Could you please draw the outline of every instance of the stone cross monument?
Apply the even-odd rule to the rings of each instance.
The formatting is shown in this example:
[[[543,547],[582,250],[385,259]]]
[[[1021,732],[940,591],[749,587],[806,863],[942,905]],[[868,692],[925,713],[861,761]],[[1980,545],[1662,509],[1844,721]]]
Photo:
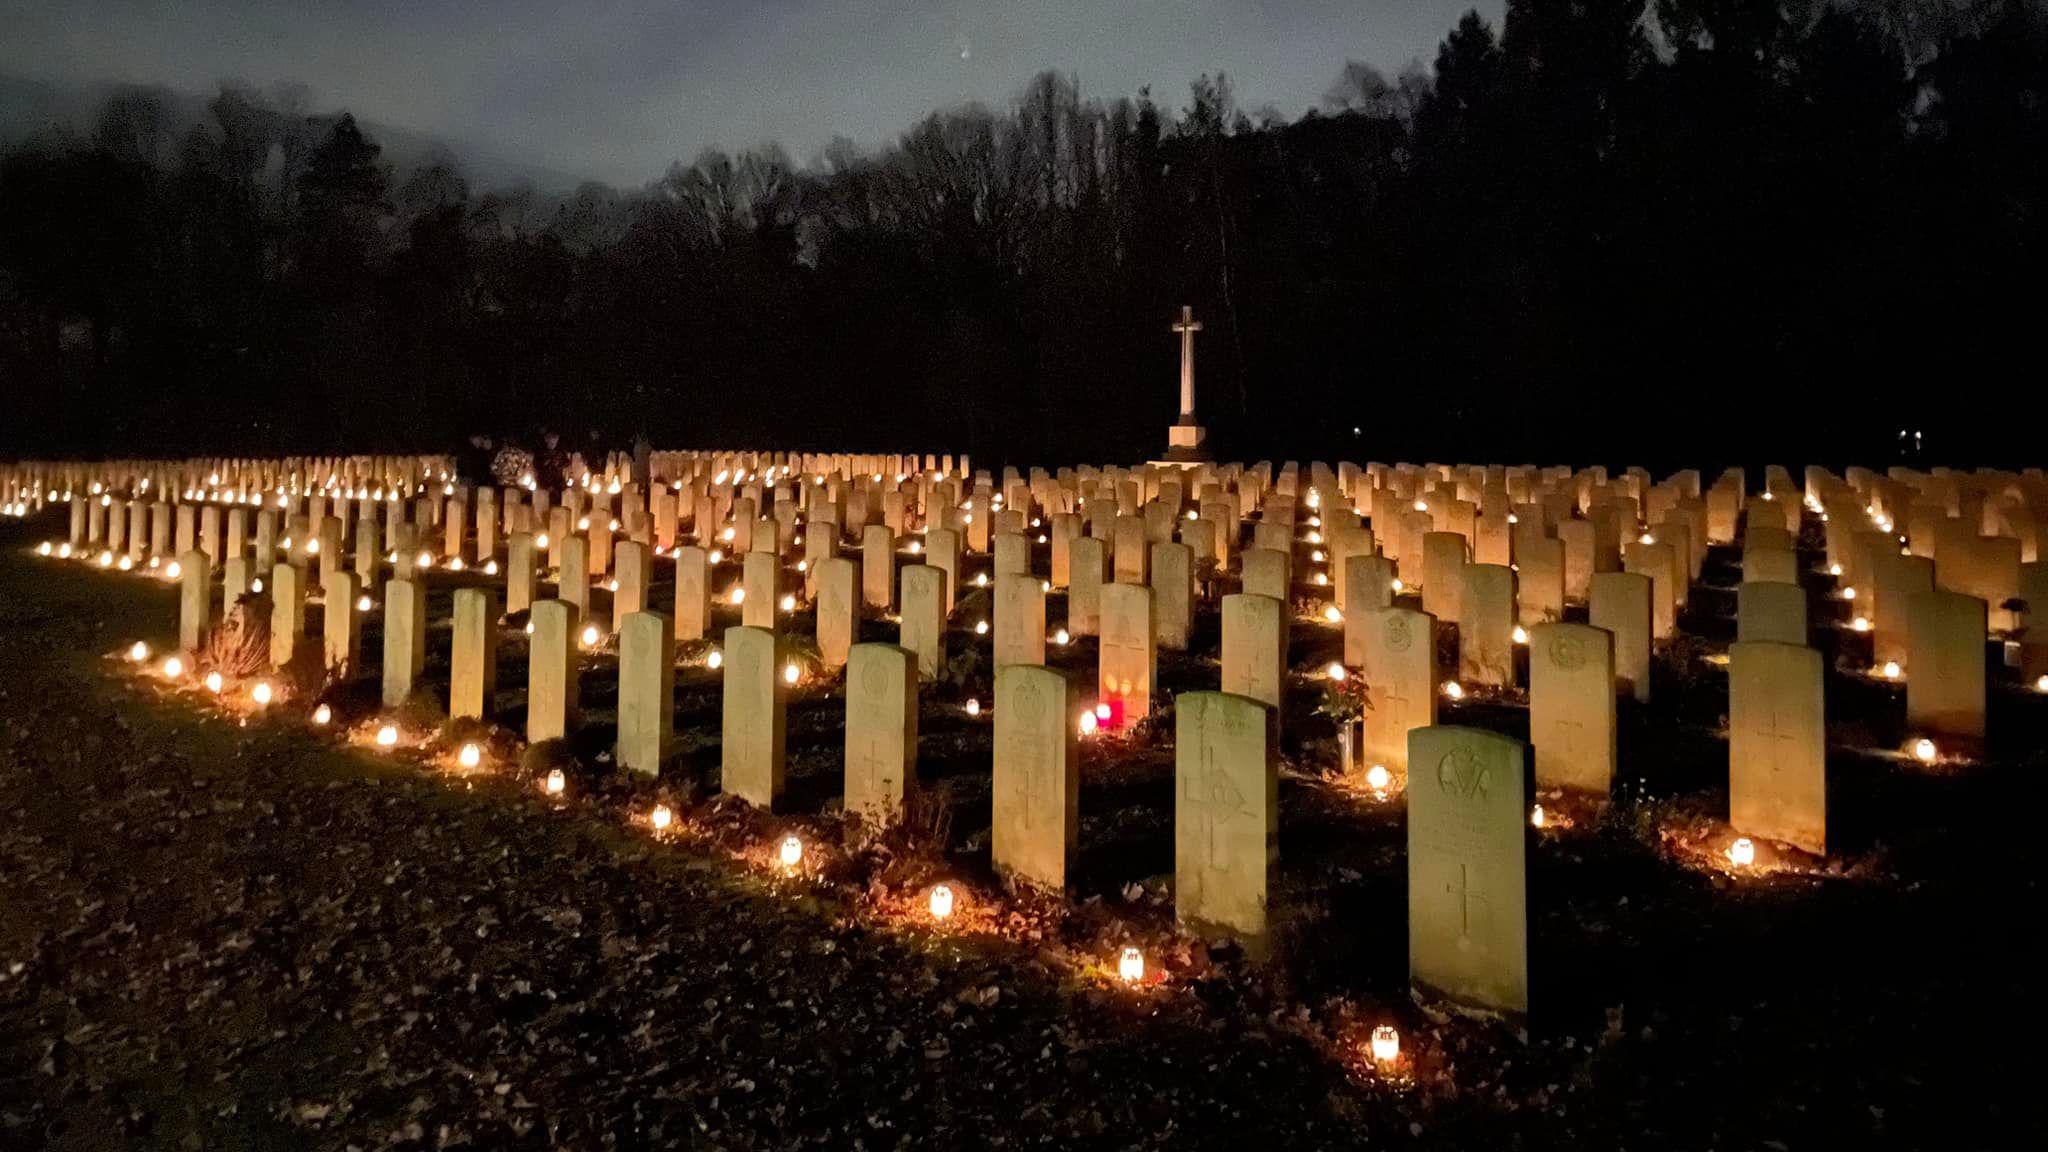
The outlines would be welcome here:
[[[1199,462],[1209,459],[1205,448],[1206,432],[1196,421],[1194,394],[1194,336],[1203,326],[1192,317],[1192,307],[1184,305],[1179,319],[1170,328],[1180,339],[1180,409],[1178,421],[1169,428],[1169,444],[1166,459],[1171,462]]]

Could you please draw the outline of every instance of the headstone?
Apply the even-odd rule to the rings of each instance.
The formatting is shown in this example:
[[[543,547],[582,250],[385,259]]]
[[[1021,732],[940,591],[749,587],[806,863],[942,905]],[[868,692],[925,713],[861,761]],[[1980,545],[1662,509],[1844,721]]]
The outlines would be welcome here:
[[[905,804],[917,790],[918,710],[918,668],[915,655],[903,647],[867,642],[853,646],[847,661],[846,689],[844,809],[880,826],[896,823],[903,817]]]
[[[994,614],[992,647],[994,666],[998,670],[1011,664],[1043,664],[1045,660],[1046,622],[1045,599],[1042,582],[1034,576],[1019,574],[1003,574],[996,578],[993,599]]]
[[[1807,601],[1804,588],[1795,583],[1744,581],[1737,589],[1737,641],[1759,641],[1804,646],[1807,640]]]
[[[1788,843],[1815,854],[1825,853],[1825,735],[1822,656],[1815,650],[1802,646],[1756,641],[1740,641],[1730,647],[1729,680],[1730,823],[1738,832]]]
[[[1171,651],[1185,651],[1192,628],[1193,575],[1193,551],[1185,543],[1153,543],[1151,553],[1151,582],[1155,595],[1155,622],[1158,648]]]
[[[449,707],[452,718],[488,719],[493,713],[497,679],[497,625],[499,614],[495,588],[461,588],[454,593]]]
[[[1865,600],[1859,600],[1855,611],[1864,615],[1872,625],[1873,661],[1879,666],[1895,661],[1909,666],[1909,606],[1913,596],[1934,590],[1935,562],[1927,557],[1903,555],[1888,549],[1871,557],[1871,587]]]
[[[1468,564],[1463,570],[1463,588],[1459,599],[1461,615],[1459,637],[1461,679],[1489,687],[1512,688],[1516,686],[1513,634],[1515,626],[1514,599],[1514,574],[1506,565]]]
[[[1647,576],[1651,581],[1652,635],[1654,640],[1668,639],[1675,634],[1679,575],[1676,552],[1671,543],[1661,541],[1651,544],[1631,543],[1624,550],[1624,571]]]
[[[1745,551],[1743,558],[1743,582],[1790,584],[1799,585],[1799,566],[1797,554],[1790,549],[1752,548]]]
[[[741,626],[728,628],[725,635],[721,767],[721,789],[754,806],[770,810],[781,795],[784,777],[786,729],[786,697],[778,663],[777,635],[768,629]]]
[[[337,571],[323,590],[323,667],[330,679],[340,682],[353,678],[360,669],[360,618],[356,603],[359,585],[355,574]],[[273,600],[273,623],[275,619],[275,600]]]
[[[929,565],[904,565],[900,573],[901,597],[899,644],[915,654],[920,677],[929,680],[940,679],[945,673],[946,577],[944,571]]]
[[[869,524],[862,531],[862,588],[864,601],[868,606],[886,611],[894,602],[895,568],[895,536],[887,525]]]
[[[1638,702],[1646,703],[1650,700],[1653,617],[1651,604],[1653,585],[1652,577],[1637,573],[1612,571],[1595,573],[1590,580],[1589,620],[1592,625],[1608,632],[1614,636],[1615,672],[1618,681],[1628,687]]]
[[[837,669],[845,666],[857,636],[859,568],[851,558],[836,556],[824,562],[818,574],[818,596],[815,607],[815,636],[821,661],[826,668]]]
[[[616,587],[612,594],[613,614],[611,630],[615,633],[621,629],[628,615],[646,610],[648,587],[651,579],[650,564],[650,548],[637,541],[629,539],[618,542],[614,550],[614,577]]]
[[[1410,735],[1408,805],[1408,905],[1410,980],[1418,996],[1444,999],[1468,1009],[1522,1018],[1528,1011],[1526,822],[1528,817],[1524,780],[1524,747],[1517,741],[1491,732],[1452,725],[1418,729]]]
[[[998,669],[995,680],[994,759],[992,790],[992,861],[998,873],[1052,889],[1063,889],[1078,845],[1078,804],[1079,786],[1075,690],[1066,676],[1043,666],[1013,665]]]
[[[618,729],[616,759],[622,769],[656,777],[669,753],[673,735],[675,653],[673,625],[665,615],[645,610],[629,614],[620,624],[618,643]]]
[[[1530,632],[1530,735],[1535,757],[1535,779],[1539,788],[1564,788],[1608,794],[1618,762],[1613,636],[1600,628],[1572,623],[1540,624]]]
[[[1980,751],[1985,735],[1987,605],[1980,599],[1939,589],[1911,594],[1907,599],[1907,726],[1917,735],[1943,736],[1970,752]]]
[[[1226,692],[1183,692],[1176,698],[1175,811],[1175,902],[1178,919],[1198,932],[1230,934],[1256,944],[1265,939],[1270,878],[1278,863],[1277,762],[1268,706],[1256,700]]]
[[[1119,715],[1124,726],[1132,725],[1150,715],[1156,666],[1153,619],[1153,592],[1148,586],[1117,583],[1102,587],[1101,635],[1099,645],[1099,699],[1111,705],[1113,717]]]
[[[272,616],[270,632],[270,663],[277,668],[283,668],[291,663],[296,653],[299,639],[304,630],[305,577],[303,571],[288,562],[280,562],[273,567],[268,589],[272,602]],[[348,610],[355,610],[352,602]]]
[[[744,596],[741,606],[743,624],[748,627],[776,630],[778,606],[781,596],[781,558],[772,552],[754,551],[744,555],[742,585]]]
[[[1262,595],[1288,604],[1291,597],[1291,558],[1289,553],[1276,549],[1254,547],[1243,552],[1241,560],[1242,589],[1246,594]]]
[[[1273,710],[1273,732],[1279,733],[1284,712],[1287,669],[1288,624],[1286,606],[1275,598],[1250,593],[1228,595],[1222,598],[1221,683],[1223,693],[1257,700]]]
[[[384,707],[394,708],[404,704],[413,691],[424,668],[425,653],[426,603],[424,586],[414,580],[393,580],[386,586],[384,606],[384,652],[381,700]]]
[[[686,545],[675,548],[674,632],[677,642],[698,641],[707,637],[711,619],[711,598],[710,573],[707,550],[700,546]]]
[[[188,654],[199,652],[205,643],[211,624],[211,581],[210,560],[202,550],[190,549],[180,554],[180,593],[179,648]]]
[[[1436,667],[1435,618],[1424,612],[1395,607],[1369,614],[1360,664],[1372,706],[1363,714],[1363,761],[1368,765],[1382,765],[1396,774],[1407,771],[1410,732],[1436,724]]]
[[[1069,548],[1070,560],[1067,628],[1073,637],[1095,635],[1099,632],[1102,607],[1102,591],[1105,581],[1107,559],[1103,543],[1092,537],[1080,537],[1070,542]]]
[[[536,601],[530,612],[529,677],[527,700],[527,739],[531,744],[566,737],[574,721],[580,698],[578,646],[579,612],[575,604],[560,599]]]

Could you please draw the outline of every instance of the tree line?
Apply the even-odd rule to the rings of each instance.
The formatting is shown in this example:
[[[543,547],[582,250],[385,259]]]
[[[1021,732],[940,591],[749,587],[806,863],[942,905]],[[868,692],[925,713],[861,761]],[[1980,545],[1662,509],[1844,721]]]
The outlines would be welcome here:
[[[440,449],[478,433],[519,440],[549,430],[617,446],[643,430],[659,445],[971,449],[985,460],[1063,462],[1156,454],[1175,410],[1178,306],[1197,309],[1199,406],[1221,450],[1241,455],[1641,462],[1882,459],[1910,427],[1934,460],[2038,462],[2044,182],[2048,182],[2048,21],[2038,0],[1511,0],[1499,28],[1471,12],[1446,34],[1433,62],[1391,78],[1357,61],[1343,64],[1322,106],[1293,118],[1239,107],[1225,75],[1198,77],[1184,100],[1089,97],[1058,73],[1040,74],[1006,107],[938,110],[877,152],[837,143],[803,166],[776,148],[706,153],[636,190],[587,183],[570,196],[473,189],[448,158],[395,173],[357,122],[231,84],[185,125],[149,90],[114,95],[88,133],[35,138],[0,156],[0,455]]]

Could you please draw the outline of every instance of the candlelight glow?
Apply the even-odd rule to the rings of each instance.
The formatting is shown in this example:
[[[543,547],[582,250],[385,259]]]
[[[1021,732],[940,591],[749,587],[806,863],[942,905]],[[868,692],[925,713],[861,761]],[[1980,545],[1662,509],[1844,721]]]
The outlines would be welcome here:
[[[535,536],[533,543],[536,548],[545,549],[549,547],[549,538],[547,534],[542,533]]]
[[[974,628],[974,632],[978,635],[986,635],[989,630],[988,622],[984,620],[976,621]]]
[[[1398,594],[1404,591],[1405,587],[1403,581],[1398,578],[1393,578],[1390,585],[1393,592]]]
[[[796,597],[792,594],[785,594],[780,601],[780,607],[783,612],[793,612],[796,607]]]
[[[1338,682],[1344,682],[1348,676],[1348,672],[1342,663],[1333,661],[1326,666],[1325,673],[1328,679]]]
[[[1883,666],[1882,673],[1883,677],[1888,680],[1895,680],[1899,678],[1901,674],[1901,669],[1899,664],[1895,661],[1889,661]]]
[[[801,677],[801,671],[797,664],[793,662],[785,663],[783,678],[787,684],[795,685]]]
[[[223,690],[224,684],[224,679],[221,673],[217,671],[212,671],[205,677],[204,684],[208,691],[217,694]]]
[[[184,670],[184,663],[180,657],[174,655],[165,659],[162,665],[162,673],[166,678],[175,679],[182,677]]]
[[[1442,688],[1442,692],[1449,700],[1461,700],[1465,694],[1464,690],[1458,680],[1446,681]]]
[[[45,541],[39,545],[37,550],[39,555],[46,557],[51,556],[54,551],[53,545],[49,541]]]
[[[1851,627],[1853,631],[1860,633],[1865,633],[1869,631],[1871,626],[1869,620],[1865,617],[1860,615],[1853,618],[1851,622]]]
[[[397,743],[398,733],[396,727],[388,724],[381,727],[376,734],[376,743],[381,746],[388,747],[393,746]]]
[[[266,706],[272,702],[274,695],[274,691],[270,683],[266,681],[258,681],[251,690],[252,701],[259,706]]]
[[[1931,739],[1922,738],[1915,741],[1912,751],[1915,759],[1924,764],[1931,764],[1938,758],[1938,748]]]
[[[649,822],[654,831],[659,832],[666,831],[673,822],[673,812],[665,805],[658,804],[654,807],[649,816]]]
[[[1371,1056],[1379,1065],[1390,1065],[1397,1061],[1400,1054],[1400,1039],[1396,1029],[1387,1025],[1379,1025],[1373,1031],[1370,1043]]]
[[[933,887],[930,893],[928,904],[930,912],[934,919],[945,920],[951,916],[954,906],[954,893],[948,885],[940,884]]]
[[[558,796],[564,793],[566,788],[566,776],[560,768],[550,770],[545,780],[545,789],[548,795]]]
[[[723,661],[722,652],[714,648],[709,654],[706,661],[708,667],[714,670],[719,669],[722,665]]]
[[[1540,829],[1546,825],[1546,817],[1543,807],[1539,804],[1533,807],[1530,817],[1531,826]]]
[[[147,644],[141,641],[137,641],[131,647],[128,654],[131,661],[138,663],[146,662],[150,655],[150,650]]]
[[[1851,586],[1846,586],[1841,591],[1841,599],[1848,601],[1854,601],[1857,597],[1857,591],[1855,587]]]
[[[499,564],[493,559],[486,563],[483,570],[486,575],[493,576],[497,575],[499,571]]]
[[[1343,620],[1343,615],[1339,608],[1333,604],[1326,607],[1323,613],[1324,619],[1331,624],[1340,624]]]
[[[329,724],[332,718],[332,710],[328,704],[322,703],[313,711],[312,720],[314,724],[323,726]]]
[[[372,610],[374,606],[374,601],[369,595],[365,594],[358,597],[356,604],[356,609],[361,612],[367,612]]]
[[[974,583],[976,587],[987,587],[988,583],[988,577],[986,573],[977,573]]]
[[[1368,770],[1366,777],[1369,787],[1376,791],[1385,791],[1391,783],[1391,774],[1385,766],[1380,764],[1374,764]]]
[[[737,606],[743,604],[745,597],[745,590],[743,586],[736,586],[731,589],[729,596],[729,600],[731,604]]]
[[[587,648],[595,647],[599,643],[602,634],[596,625],[588,625],[582,630],[581,637],[582,645]]]
[[[1125,983],[1135,983],[1143,979],[1145,974],[1145,965],[1142,953],[1136,946],[1125,946],[1122,951],[1119,961],[1118,970],[1119,976]]]
[[[779,861],[785,868],[794,869],[801,863],[803,855],[803,845],[799,836],[789,835],[781,843],[779,849]]]
[[[1728,850],[1728,856],[1732,864],[1739,867],[1746,867],[1752,865],[1755,859],[1755,846],[1749,838],[1744,837],[1736,839]]]
[[[1529,641],[1529,635],[1524,627],[1518,625],[1513,628],[1511,635],[1513,643],[1520,645],[1527,645]]]
[[[2044,674],[2036,679],[2034,683],[2034,687],[2037,692],[2048,693],[2048,674]]]
[[[182,572],[182,568],[180,563],[174,560],[168,566],[165,570],[166,577],[174,580],[180,578]],[[68,556],[68,545],[66,554]]]
[[[481,748],[476,744],[472,742],[463,744],[458,753],[458,764],[465,769],[473,769],[479,766],[481,762]]]
[[[1084,711],[1079,718],[1078,727],[1079,733],[1083,736],[1090,735],[1097,731],[1099,724],[1096,714],[1092,711]]]
[[[422,569],[431,569],[433,565],[433,557],[431,553],[426,551],[421,551],[416,558],[416,566]]]
[[[978,699],[971,698],[964,704],[964,710],[969,717],[979,717],[981,709]]]
[[[1055,633],[1053,638],[1055,643],[1060,646],[1067,646],[1071,641],[1071,636],[1066,628],[1060,628]]]

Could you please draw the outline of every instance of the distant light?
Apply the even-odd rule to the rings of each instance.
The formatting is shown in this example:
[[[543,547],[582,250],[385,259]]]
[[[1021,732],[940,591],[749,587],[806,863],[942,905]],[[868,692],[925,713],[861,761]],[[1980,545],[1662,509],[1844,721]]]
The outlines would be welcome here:
[[[1546,816],[1542,805],[1538,804],[1533,807],[1530,817],[1531,826],[1538,829],[1545,827],[1546,823]]]
[[[1739,867],[1746,867],[1752,865],[1755,859],[1755,846],[1749,838],[1745,837],[1736,839],[1728,850],[1728,856],[1732,864]]]
[[[975,623],[974,632],[978,635],[986,635],[990,629],[987,620],[980,620]]]
[[[205,677],[204,684],[209,692],[219,694],[224,688],[224,679],[220,671],[212,671]]]
[[[564,773],[560,768],[550,770],[545,780],[545,789],[548,795],[560,796],[565,792],[567,780]]]
[[[162,673],[166,678],[173,679],[181,678],[185,670],[184,663],[180,657],[173,655],[164,660],[161,667]]]
[[[658,804],[651,811],[649,817],[650,824],[654,831],[659,832],[665,831],[673,824],[673,813],[665,804]]]
[[[595,624],[584,627],[581,633],[581,643],[586,648],[595,648],[603,637],[601,632]]]
[[[1119,977],[1126,983],[1136,983],[1142,980],[1145,974],[1145,965],[1142,953],[1136,946],[1125,946],[1121,952],[1118,969]]]
[[[783,676],[786,683],[792,685],[796,684],[800,678],[802,672],[796,663],[791,662],[784,665]]]
[[[1090,735],[1097,731],[1099,722],[1095,712],[1091,711],[1084,711],[1079,718],[1078,727],[1080,734],[1084,736]]]
[[[389,747],[396,744],[398,737],[397,729],[391,725],[383,725],[376,734],[376,743],[381,746]]]
[[[267,681],[259,681],[252,687],[251,694],[254,703],[260,706],[267,706],[273,701],[274,691],[271,684]]]
[[[794,869],[801,863],[803,855],[803,844],[799,836],[789,835],[781,843],[779,849],[779,858],[781,863],[785,868]]]
[[[470,742],[462,745],[458,753],[458,762],[461,767],[472,770],[481,764],[481,749],[476,743]]]
[[[1369,787],[1376,791],[1385,791],[1391,783],[1391,774],[1385,766],[1380,764],[1374,764],[1368,770],[1366,777]]]
[[[1851,622],[1851,627],[1853,631],[1860,633],[1867,633],[1871,627],[1870,621],[1865,617],[1860,615],[1853,618]]]
[[[945,920],[951,916],[954,908],[954,895],[952,889],[947,884],[939,884],[932,888],[928,901],[929,912],[935,920]]]
[[[978,699],[971,698],[964,704],[964,710],[969,717],[978,717],[981,711],[981,707]]]
[[[714,670],[719,669],[722,665],[723,661],[722,652],[714,648],[709,654],[706,661],[708,667]]]
[[[1511,635],[1513,643],[1520,645],[1526,645],[1529,641],[1529,634],[1523,626],[1518,625],[1513,628]]]
[[[1936,745],[1931,739],[1921,738],[1913,744],[1913,755],[1915,759],[1924,764],[1933,764],[1938,757],[1938,749]]]
[[[316,707],[312,715],[312,720],[314,724],[323,726],[329,724],[332,718],[332,710],[329,704],[323,703]]]
[[[1342,663],[1333,661],[1326,666],[1325,673],[1328,679],[1337,682],[1344,682],[1348,677],[1348,671]]]
[[[1458,681],[1452,680],[1444,683],[1442,691],[1445,696],[1452,700],[1461,700],[1466,693]]]
[[[796,607],[796,597],[792,594],[785,594],[780,601],[780,607],[783,612],[792,612]]]
[[[1342,612],[1335,604],[1326,607],[1323,613],[1324,619],[1331,624],[1341,624],[1344,618]]]
[[[1056,645],[1063,646],[1070,644],[1071,640],[1071,636],[1066,628],[1060,628],[1054,634],[1053,638]]]
[[[128,654],[130,660],[137,663],[142,663],[148,661],[150,654],[149,646],[144,642],[138,640],[130,648]]]

